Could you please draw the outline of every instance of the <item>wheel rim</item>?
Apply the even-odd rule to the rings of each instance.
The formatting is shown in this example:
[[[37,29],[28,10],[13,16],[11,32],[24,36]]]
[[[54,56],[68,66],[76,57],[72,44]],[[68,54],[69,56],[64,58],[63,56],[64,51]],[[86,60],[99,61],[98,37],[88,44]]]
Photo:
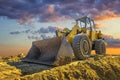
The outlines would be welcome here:
[[[89,48],[89,44],[87,40],[83,40],[82,49],[82,51],[84,55],[88,55]]]

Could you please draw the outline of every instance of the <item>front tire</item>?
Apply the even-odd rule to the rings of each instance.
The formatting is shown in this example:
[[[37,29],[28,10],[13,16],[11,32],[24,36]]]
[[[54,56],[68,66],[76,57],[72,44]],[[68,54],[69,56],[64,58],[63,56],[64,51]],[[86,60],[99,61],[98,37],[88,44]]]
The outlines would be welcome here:
[[[91,49],[91,44],[90,40],[87,35],[83,34],[80,34],[76,35],[73,41],[73,44],[72,45],[75,57],[80,60],[81,59],[87,59],[85,58],[90,57]]]

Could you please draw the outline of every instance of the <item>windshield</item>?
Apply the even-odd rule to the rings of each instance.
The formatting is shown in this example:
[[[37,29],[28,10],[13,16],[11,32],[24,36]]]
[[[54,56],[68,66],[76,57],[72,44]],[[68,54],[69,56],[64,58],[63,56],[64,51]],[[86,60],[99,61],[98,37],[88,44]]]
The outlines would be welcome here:
[[[85,27],[85,22],[83,22],[79,20],[78,23],[79,27],[81,28]]]
[[[91,27],[90,20],[89,19],[86,19],[86,27],[89,31],[91,28],[90,25]]]

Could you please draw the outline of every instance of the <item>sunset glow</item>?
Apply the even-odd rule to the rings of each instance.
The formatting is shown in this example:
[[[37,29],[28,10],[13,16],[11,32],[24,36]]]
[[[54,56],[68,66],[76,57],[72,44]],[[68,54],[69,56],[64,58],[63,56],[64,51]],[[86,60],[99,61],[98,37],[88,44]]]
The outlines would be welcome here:
[[[107,50],[107,54],[120,54],[120,0],[61,0],[34,0],[0,0],[0,56],[5,56],[16,55],[22,53],[27,54],[28,51],[32,44],[32,41],[46,39],[50,38],[55,37],[55,30],[57,29],[61,30],[66,27],[70,29],[75,25],[75,19],[79,18],[83,16],[87,16],[93,18],[95,21],[96,28],[97,30],[101,30],[105,39],[106,42],[108,42]]]

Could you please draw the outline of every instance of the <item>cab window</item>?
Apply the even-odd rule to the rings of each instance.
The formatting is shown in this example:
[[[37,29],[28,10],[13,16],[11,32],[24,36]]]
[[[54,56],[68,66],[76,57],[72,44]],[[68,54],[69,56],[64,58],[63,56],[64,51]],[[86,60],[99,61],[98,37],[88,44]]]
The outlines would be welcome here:
[[[89,31],[91,28],[90,20],[88,19],[86,19],[86,27]]]
[[[85,27],[85,23],[81,21],[78,21],[78,24],[80,27],[81,28]]]
[[[91,19],[91,24],[92,30],[96,31],[95,28],[94,23]]]

